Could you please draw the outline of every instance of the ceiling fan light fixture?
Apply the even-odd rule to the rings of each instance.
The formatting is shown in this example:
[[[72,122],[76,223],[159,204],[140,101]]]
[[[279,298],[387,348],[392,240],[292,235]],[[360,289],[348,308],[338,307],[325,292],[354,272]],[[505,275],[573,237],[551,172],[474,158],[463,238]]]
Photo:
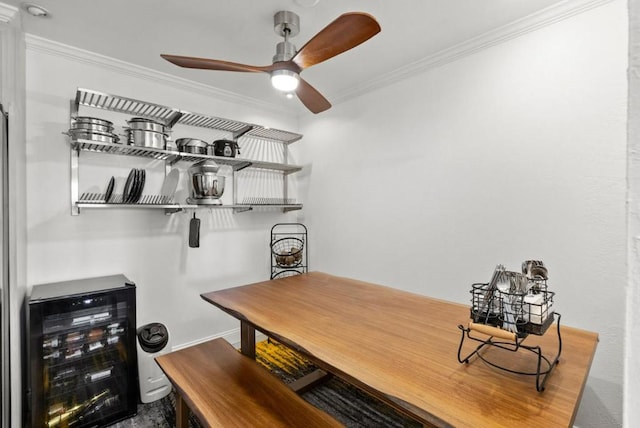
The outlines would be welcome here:
[[[298,74],[290,70],[283,69],[285,70],[276,70],[271,73],[271,82],[273,87],[281,91],[290,93],[296,90],[298,86],[299,82],[299,78]]]

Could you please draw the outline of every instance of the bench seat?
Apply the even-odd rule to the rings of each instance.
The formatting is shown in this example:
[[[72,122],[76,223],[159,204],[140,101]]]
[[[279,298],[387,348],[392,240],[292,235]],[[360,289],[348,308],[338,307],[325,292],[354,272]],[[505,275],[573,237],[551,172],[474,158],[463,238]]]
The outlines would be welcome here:
[[[224,339],[219,338],[157,357],[156,361],[172,383],[176,391],[176,427],[187,428],[189,408],[204,426],[213,427],[336,427],[343,425],[325,413],[305,401],[278,378],[249,358],[243,355]]]

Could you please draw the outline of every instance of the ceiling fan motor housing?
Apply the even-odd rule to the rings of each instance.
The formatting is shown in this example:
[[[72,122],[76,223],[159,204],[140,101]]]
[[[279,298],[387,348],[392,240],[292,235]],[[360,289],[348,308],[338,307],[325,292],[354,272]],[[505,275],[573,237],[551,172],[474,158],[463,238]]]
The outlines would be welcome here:
[[[291,59],[296,53],[296,47],[292,43],[287,41],[283,41],[278,43],[276,47],[276,54],[273,58],[273,62],[287,61]]]

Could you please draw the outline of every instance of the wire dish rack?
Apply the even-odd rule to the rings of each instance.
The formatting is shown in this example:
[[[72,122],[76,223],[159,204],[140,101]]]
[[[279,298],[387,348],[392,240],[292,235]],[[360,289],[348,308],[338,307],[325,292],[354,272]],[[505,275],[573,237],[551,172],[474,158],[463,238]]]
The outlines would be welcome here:
[[[278,223],[273,226],[271,230],[271,239],[270,243],[271,257],[271,279],[281,278],[308,272],[308,252],[307,229],[305,225],[300,223]]]
[[[493,280],[489,283],[474,283],[470,289],[471,296],[470,321],[467,327],[460,325],[461,339],[458,351],[458,362],[469,363],[474,356],[492,366],[505,371],[521,375],[535,376],[537,392],[543,391],[547,379],[559,361],[562,347],[560,328],[560,314],[554,311],[553,300],[555,293],[548,290],[546,279],[528,279],[521,273],[502,271],[502,282]],[[536,368],[529,371],[512,370],[500,364],[490,361],[488,356],[480,352],[484,347],[493,347],[512,352],[525,351],[532,352],[536,357]],[[548,357],[544,355],[540,346],[530,346],[523,343],[530,334],[543,336],[555,320],[557,325],[558,348],[555,357]],[[462,356],[463,343],[467,340],[479,343],[475,349],[466,356]],[[519,282],[527,285],[520,288],[512,286]]]

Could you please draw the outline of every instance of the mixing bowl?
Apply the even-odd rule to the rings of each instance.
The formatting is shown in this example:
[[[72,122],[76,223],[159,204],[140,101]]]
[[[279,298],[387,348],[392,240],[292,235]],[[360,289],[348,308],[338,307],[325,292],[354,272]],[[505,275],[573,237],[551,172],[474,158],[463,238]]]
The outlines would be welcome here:
[[[217,176],[218,165],[211,160],[206,160],[193,165],[189,170],[189,174],[191,183],[191,190],[192,198],[197,199],[216,199],[221,197],[223,193],[225,185],[225,176]]]

